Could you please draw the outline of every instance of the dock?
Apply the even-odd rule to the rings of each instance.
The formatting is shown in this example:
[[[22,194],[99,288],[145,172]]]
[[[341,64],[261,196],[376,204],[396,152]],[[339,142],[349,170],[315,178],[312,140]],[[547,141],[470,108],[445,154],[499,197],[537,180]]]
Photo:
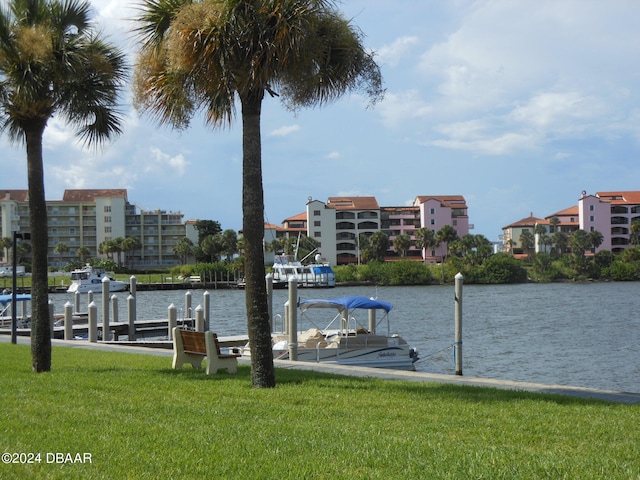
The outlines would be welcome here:
[[[168,326],[169,324],[167,319],[162,319],[158,320],[136,320],[135,325],[136,339],[151,337],[164,337],[168,338]],[[122,344],[126,343],[117,339],[125,336],[128,340],[129,322],[110,322],[109,325],[110,336],[114,339],[116,343]],[[75,323],[73,326],[73,336],[77,338],[87,337],[89,328],[88,323]],[[176,325],[181,327],[194,328],[195,324],[195,319],[191,318],[177,320]],[[52,330],[54,339],[64,339],[64,326],[54,326]],[[30,336],[30,328],[17,328],[16,331],[17,336]],[[0,329],[0,335],[11,335],[11,328],[4,327]],[[102,323],[98,323],[97,328],[100,338],[102,338]]]

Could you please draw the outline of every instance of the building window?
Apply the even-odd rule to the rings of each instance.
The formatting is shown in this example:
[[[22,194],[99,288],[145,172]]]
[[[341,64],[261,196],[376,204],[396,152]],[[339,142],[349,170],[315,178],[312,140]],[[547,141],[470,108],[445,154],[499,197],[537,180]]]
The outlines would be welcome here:
[[[321,215],[321,211],[319,210],[314,210],[313,213],[314,216],[319,216]]]
[[[321,237],[321,232],[314,232],[314,237],[318,238]]]
[[[595,217],[593,216],[591,216],[589,217],[591,222],[594,222],[595,221]]]
[[[435,225],[435,219],[431,219],[430,221],[430,225]]]
[[[111,211],[111,206],[104,206],[104,212],[106,213],[110,213]]]
[[[104,232],[107,233],[111,233],[111,231],[112,227],[105,227]]]
[[[321,221],[314,221],[314,226],[316,227],[320,227],[321,225]]]
[[[590,211],[594,211],[595,208],[594,205],[590,205],[589,208]]]
[[[104,218],[104,222],[107,223],[111,223],[111,216],[105,216]]]

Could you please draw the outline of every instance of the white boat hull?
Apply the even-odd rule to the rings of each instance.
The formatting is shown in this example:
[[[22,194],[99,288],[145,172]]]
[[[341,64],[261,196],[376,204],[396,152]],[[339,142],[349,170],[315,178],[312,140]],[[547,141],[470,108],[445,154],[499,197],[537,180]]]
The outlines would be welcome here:
[[[354,349],[319,348],[299,348],[297,352],[297,360],[307,362],[337,364],[341,365],[410,370],[415,370],[414,361],[411,350],[407,345],[380,348]],[[290,360],[289,350],[278,350],[274,349],[274,359],[281,360]]]
[[[72,283],[68,289],[66,293],[87,293],[90,291],[94,293],[102,293],[102,281],[97,283]],[[128,284],[124,282],[116,281],[109,281],[109,292],[117,292],[124,291],[128,288]]]

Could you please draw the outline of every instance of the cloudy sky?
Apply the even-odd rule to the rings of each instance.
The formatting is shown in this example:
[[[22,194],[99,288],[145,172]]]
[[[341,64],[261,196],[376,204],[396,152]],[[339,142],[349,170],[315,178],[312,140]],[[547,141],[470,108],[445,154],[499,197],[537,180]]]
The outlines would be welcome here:
[[[533,214],[541,218],[576,204],[581,191],[640,190],[640,29],[640,3],[636,0],[348,0],[337,5],[364,33],[366,46],[376,52],[387,90],[385,100],[368,110],[364,99],[352,94],[322,109],[304,110],[295,115],[283,108],[277,99],[266,98],[262,117],[265,220],[278,224],[288,217],[304,211],[308,196],[325,201],[333,195],[373,195],[382,206],[408,205],[419,195],[465,195],[474,232],[496,241],[503,226]],[[223,228],[241,229],[241,133],[239,123],[225,130],[208,130],[201,117],[194,118],[190,129],[180,133],[159,125],[131,110],[129,96],[122,101],[126,115],[125,134],[99,151],[85,150],[75,142],[71,131],[53,118],[45,134],[45,179],[47,200],[59,200],[67,188],[128,188],[129,201],[142,208],[181,211],[188,218],[219,220]],[[91,0],[101,29],[135,59],[136,44],[129,19],[135,14],[130,0]],[[0,189],[27,189],[25,152],[0,138]]]

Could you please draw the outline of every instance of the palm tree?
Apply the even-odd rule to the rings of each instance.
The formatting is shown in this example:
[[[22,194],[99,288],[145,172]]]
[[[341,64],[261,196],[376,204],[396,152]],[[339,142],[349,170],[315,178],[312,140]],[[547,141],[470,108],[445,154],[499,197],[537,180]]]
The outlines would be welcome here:
[[[397,236],[396,236],[393,242],[393,246],[395,251],[400,254],[401,257],[406,257],[408,251],[412,245],[412,241],[410,236],[406,234],[402,234]]]
[[[435,248],[436,244],[435,232],[428,228],[423,227],[415,231],[416,247],[423,251],[423,258],[426,259],[426,257],[432,255],[427,255],[427,250]]]
[[[7,237],[4,237],[0,238],[0,248],[5,251],[3,256],[8,260],[9,256],[9,250],[12,248],[13,242],[12,238]]]
[[[264,206],[261,155],[261,109],[265,93],[282,98],[284,103],[292,109],[325,104],[352,90],[363,90],[375,102],[383,93],[380,69],[363,46],[361,33],[337,12],[331,0],[143,0],[138,29],[142,42],[134,86],[136,103],[142,110],[154,113],[160,122],[186,129],[195,111],[204,110],[207,123],[214,127],[228,126],[233,120],[236,100],[240,101],[243,138],[243,228],[245,263],[247,320],[252,362],[252,383],[254,387],[274,387],[275,381],[269,315],[266,291],[263,242],[264,238]]]
[[[47,263],[47,214],[45,197],[42,140],[48,120],[55,115],[65,119],[76,128],[78,136],[89,144],[97,144],[120,132],[120,118],[116,109],[118,97],[126,77],[126,67],[122,53],[100,38],[90,21],[90,3],[80,0],[7,0],[0,9],[0,131],[7,131],[11,140],[25,144],[27,154],[30,224],[32,248],[32,320],[31,337],[32,369],[37,372],[49,371],[51,367],[51,333],[49,321]]]
[[[54,252],[60,255],[61,259],[70,249],[69,247],[66,243],[62,242],[58,242],[54,248]]]
[[[604,237],[602,233],[596,230],[590,230],[592,231],[588,232],[588,237],[593,254],[595,251],[603,242],[604,240]]]
[[[185,237],[181,237],[176,243],[173,249],[174,254],[180,257],[181,264],[185,264],[187,260],[187,257],[191,255],[193,251],[193,242],[189,238]]]
[[[91,252],[88,247],[82,246],[84,247],[80,247],[77,251],[77,255],[82,266],[83,265],[87,262],[87,259],[91,256]]]

